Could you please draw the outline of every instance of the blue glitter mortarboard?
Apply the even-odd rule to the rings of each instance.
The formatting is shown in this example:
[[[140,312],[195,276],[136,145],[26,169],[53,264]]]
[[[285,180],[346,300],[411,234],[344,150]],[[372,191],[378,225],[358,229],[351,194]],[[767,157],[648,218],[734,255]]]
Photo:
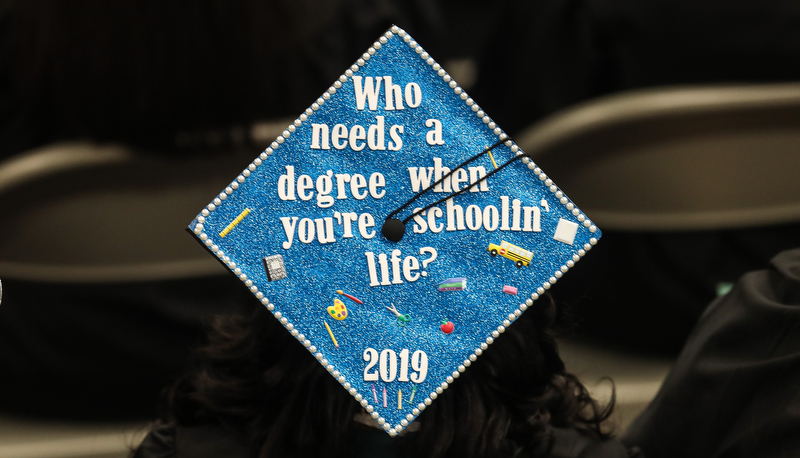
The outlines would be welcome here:
[[[601,233],[513,142],[465,92],[403,29],[392,27],[199,214],[189,229],[223,262],[392,437],[399,433],[465,371],[499,335],[596,243]],[[387,217],[394,226],[385,230],[390,240],[381,231]]]

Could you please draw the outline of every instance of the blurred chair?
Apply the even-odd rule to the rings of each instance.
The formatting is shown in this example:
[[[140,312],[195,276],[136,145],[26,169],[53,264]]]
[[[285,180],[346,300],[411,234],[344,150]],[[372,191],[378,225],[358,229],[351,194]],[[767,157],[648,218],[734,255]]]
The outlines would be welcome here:
[[[197,214],[232,181],[259,154],[257,148],[214,154],[160,154],[135,150],[119,145],[74,142],[51,145],[0,161],[0,277],[7,287],[1,308],[21,308],[19,285],[39,285],[40,290],[87,292],[88,300],[100,315],[119,314],[114,324],[127,324],[128,329],[120,329],[120,339],[138,333],[151,344],[177,342],[181,349],[161,348],[162,355],[182,354],[193,341],[186,337],[187,327],[196,323],[200,330],[201,316],[210,312],[212,304],[191,304],[191,298],[176,303],[174,310],[153,311],[175,297],[167,297],[153,304],[144,304],[136,322],[126,322],[133,298],[109,296],[106,302],[89,293],[99,288],[107,292],[111,287],[129,292],[151,284],[165,285],[143,291],[145,296],[173,285],[180,292],[185,280],[198,281],[205,285],[212,279],[226,279],[231,274],[185,230]],[[137,421],[63,420],[4,412],[0,414],[0,457],[125,457],[144,429]],[[273,140],[291,121],[254,125],[250,140],[258,145]],[[109,343],[83,336],[86,340],[67,350],[60,346],[71,335],[67,332],[42,346],[54,345],[67,352],[107,348]],[[32,316],[53,327],[71,330],[76,324],[47,316],[47,308],[36,310],[39,305],[58,306],[25,302]],[[81,356],[70,353],[70,361],[48,358],[70,376],[82,369],[67,366]],[[132,364],[124,377],[134,383],[152,375]],[[61,380],[44,378],[43,384],[52,383],[55,394],[42,392],[42,396],[70,397],[68,389],[61,393]],[[86,307],[63,313],[82,323],[90,321]],[[76,405],[115,403],[98,395],[98,400],[76,399]],[[105,360],[93,354],[83,365],[98,366]],[[6,348],[27,358],[35,350]],[[160,341],[148,333],[170,332],[174,334]],[[4,362],[4,384],[12,376]],[[109,384],[119,383],[118,377],[97,382]],[[157,312],[169,324],[154,322]],[[54,370],[49,364],[42,372],[49,375]],[[23,339],[43,339],[50,336],[27,336]],[[130,342],[131,352],[141,345]],[[37,327],[37,322],[23,324]],[[147,391],[138,384],[137,391]]]
[[[601,230],[649,232],[700,231],[774,225],[800,221],[800,84],[660,88],[623,93],[590,101],[558,113],[515,136],[516,142]],[[653,398],[672,364],[670,358],[599,346],[594,343],[563,341],[562,352],[568,368],[586,379],[591,390],[602,398],[610,393],[601,380],[601,376],[610,376],[616,384],[618,407],[617,420],[625,427]]]
[[[185,161],[160,159],[154,156],[136,154],[125,148],[113,145],[103,146],[84,143],[74,143],[49,146],[0,163],[0,204],[4,222],[0,227],[0,277],[51,282],[86,282],[145,281],[206,275],[221,271],[215,260],[197,245],[184,229],[192,219],[237,173],[228,161],[215,159]],[[240,168],[247,163],[238,162],[235,167]]]
[[[630,92],[590,101],[551,117],[516,136],[516,141],[601,229],[628,230],[690,230],[736,228],[800,221],[800,180],[796,177],[800,166],[800,83],[767,85],[663,88]]]
[[[132,151],[119,145],[100,145],[84,142],[52,145],[0,162],[0,278],[50,282],[71,282],[84,283],[168,280],[225,274],[226,270],[185,231],[192,219],[251,162],[258,152],[248,151],[240,154],[206,155],[178,158]]]

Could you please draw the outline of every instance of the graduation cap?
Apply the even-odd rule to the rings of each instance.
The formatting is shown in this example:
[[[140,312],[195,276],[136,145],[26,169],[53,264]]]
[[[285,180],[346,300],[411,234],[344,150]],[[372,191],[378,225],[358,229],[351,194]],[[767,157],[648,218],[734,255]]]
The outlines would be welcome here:
[[[402,431],[468,368],[522,314],[596,243],[601,233],[427,52],[403,30],[393,26],[201,212],[189,227],[205,246],[238,276],[250,291],[392,437]]]

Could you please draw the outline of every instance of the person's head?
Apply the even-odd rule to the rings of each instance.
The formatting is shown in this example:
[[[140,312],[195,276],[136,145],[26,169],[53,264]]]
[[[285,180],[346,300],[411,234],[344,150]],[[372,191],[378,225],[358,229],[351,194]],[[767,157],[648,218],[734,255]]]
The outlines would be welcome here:
[[[200,351],[195,368],[169,391],[163,421],[173,421],[185,425],[213,423],[222,424],[247,433],[252,437],[252,446],[263,456],[346,456],[360,425],[353,420],[363,409],[301,344],[297,342],[263,306],[255,303],[252,315],[220,318],[215,321],[207,343]],[[548,449],[549,427],[575,427],[604,438],[600,423],[610,415],[610,406],[601,410],[577,379],[566,372],[550,328],[557,319],[558,309],[546,295],[538,301],[480,356],[475,363],[414,421],[420,429],[393,439],[411,455],[416,449],[431,457],[511,456],[521,448],[531,451]]]

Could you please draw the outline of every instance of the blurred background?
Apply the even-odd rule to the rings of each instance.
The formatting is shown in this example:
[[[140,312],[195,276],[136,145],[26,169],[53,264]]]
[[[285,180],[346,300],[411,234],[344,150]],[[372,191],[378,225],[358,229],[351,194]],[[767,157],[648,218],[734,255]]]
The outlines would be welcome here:
[[[746,271],[765,267],[772,255],[797,246],[800,188],[793,176],[800,165],[800,3],[742,0],[702,2],[609,0],[457,1],[158,0],[0,0],[0,281],[0,457],[122,457],[157,411],[158,392],[182,371],[209,315],[237,310],[247,291],[183,231],[193,216],[394,23],[407,30],[578,205],[604,232],[594,250],[552,289],[553,297],[573,314],[574,330],[561,344],[565,363],[602,399],[610,395],[609,375],[617,385],[617,422],[622,429],[653,396],[705,306]]]

